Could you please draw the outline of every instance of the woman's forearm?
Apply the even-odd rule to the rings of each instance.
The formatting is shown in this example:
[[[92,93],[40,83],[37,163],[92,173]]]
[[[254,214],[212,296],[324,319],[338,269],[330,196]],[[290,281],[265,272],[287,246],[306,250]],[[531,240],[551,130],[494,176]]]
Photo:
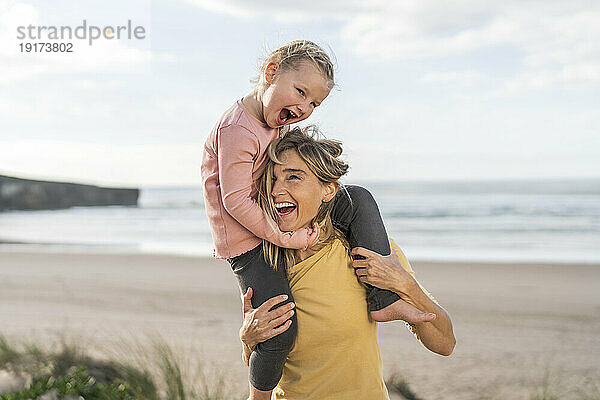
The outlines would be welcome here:
[[[253,350],[251,347],[246,344],[247,343],[242,342],[243,348],[242,354],[242,358],[247,367],[248,365],[249,367],[249,359],[251,354]]]
[[[436,314],[436,318],[430,322],[425,322],[417,324],[409,324],[413,332],[426,348],[434,352],[446,356],[451,354],[456,343],[450,318],[446,311],[441,307],[427,295],[415,280],[415,285],[408,293],[404,292],[404,300],[424,312]]]

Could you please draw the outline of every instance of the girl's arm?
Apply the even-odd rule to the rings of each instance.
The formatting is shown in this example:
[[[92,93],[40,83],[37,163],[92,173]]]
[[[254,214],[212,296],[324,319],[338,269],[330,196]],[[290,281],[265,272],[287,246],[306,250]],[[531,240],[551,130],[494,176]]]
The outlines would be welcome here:
[[[236,125],[230,125],[220,129],[218,136],[218,150],[219,180],[223,204],[228,213],[256,236],[281,247],[297,249],[306,249],[313,238],[309,229],[302,229],[292,232],[282,232],[274,221],[265,214],[251,195],[254,183],[253,176],[253,169],[256,158],[259,152],[259,141],[253,133],[243,127]]]
[[[354,260],[353,264],[360,281],[375,286],[392,291],[401,296],[402,300],[425,313],[435,314],[436,318],[429,322],[415,323],[407,323],[409,328],[421,343],[431,351],[446,356],[452,353],[456,343],[450,318],[447,313],[435,300],[416,280],[412,275],[414,274],[407,259],[399,248],[395,247],[391,255],[383,256],[363,248],[359,247],[352,249],[352,254],[360,254],[366,258],[362,260]]]

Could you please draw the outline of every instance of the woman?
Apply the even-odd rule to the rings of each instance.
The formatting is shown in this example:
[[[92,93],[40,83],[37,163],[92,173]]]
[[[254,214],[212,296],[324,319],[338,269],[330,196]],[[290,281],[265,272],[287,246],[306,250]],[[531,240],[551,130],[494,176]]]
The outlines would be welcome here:
[[[455,343],[451,323],[447,313],[428,296],[395,255],[384,257],[363,248],[352,249],[352,253],[366,258],[353,262],[344,236],[334,229],[330,214],[339,189],[338,179],[344,175],[348,167],[339,157],[342,151],[339,142],[315,139],[304,131],[294,129],[272,144],[269,154],[271,158],[259,183],[259,202],[262,208],[276,220],[281,231],[291,231],[317,223],[321,227],[318,243],[305,250],[292,250],[279,248],[268,242],[263,242],[264,256],[271,264],[286,271],[295,301],[298,323],[297,339],[285,365],[282,378],[273,393],[274,399],[389,399],[383,380],[381,360],[377,339],[377,325],[369,318],[364,289],[359,282],[371,284],[398,293],[402,299],[423,312],[420,318],[409,317],[411,328],[419,340],[429,349],[440,354],[450,355]],[[244,358],[246,362],[256,344],[285,331],[294,312],[293,305],[287,304],[269,311],[269,309],[285,299],[275,297],[254,310],[251,305],[252,289],[243,296],[245,318],[240,334],[244,347]],[[251,399],[269,399],[270,393],[253,393]]]

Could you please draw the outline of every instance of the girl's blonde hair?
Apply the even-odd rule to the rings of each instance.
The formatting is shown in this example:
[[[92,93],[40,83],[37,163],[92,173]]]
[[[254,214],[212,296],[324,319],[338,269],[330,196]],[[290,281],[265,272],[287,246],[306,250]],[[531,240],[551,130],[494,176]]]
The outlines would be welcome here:
[[[298,70],[303,63],[308,62],[313,64],[323,75],[327,79],[329,88],[333,88],[335,84],[334,79],[334,66],[328,54],[319,46],[313,42],[306,40],[296,40],[286,44],[274,51],[263,61],[258,78],[254,79],[253,82],[262,85],[266,84],[264,73],[266,68],[269,63],[274,62],[278,64],[280,71]]]
[[[268,150],[269,160],[263,173],[257,182],[258,190],[258,202],[263,210],[273,221],[277,220],[277,212],[273,198],[271,194],[274,183],[274,168],[276,164],[282,164],[278,157],[286,150],[294,150],[316,176],[322,184],[332,183],[342,189],[339,179],[348,171],[349,165],[338,158],[342,153],[341,142],[322,138],[314,125],[301,129],[297,127],[289,131],[282,137],[273,141]],[[345,243],[345,239],[341,233],[334,229],[331,217],[334,202],[333,198],[331,201],[322,203],[316,215],[310,223],[318,223],[321,229],[319,240],[314,248],[318,250],[323,247],[330,241],[332,236],[339,238]],[[263,239],[263,247],[265,260],[275,269],[282,267],[287,269],[296,263],[296,250],[281,248]]]

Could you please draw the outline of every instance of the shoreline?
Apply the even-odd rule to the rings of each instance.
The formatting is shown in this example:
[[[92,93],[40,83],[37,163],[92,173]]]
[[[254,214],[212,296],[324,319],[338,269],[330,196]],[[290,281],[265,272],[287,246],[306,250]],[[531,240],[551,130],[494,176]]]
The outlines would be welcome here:
[[[165,250],[139,249],[139,244],[125,244],[119,245],[109,244],[43,242],[31,242],[7,240],[0,239],[0,254],[24,254],[28,253],[45,254],[94,255],[119,255],[126,256],[130,255],[165,256],[205,259],[214,259],[210,254]],[[562,259],[556,260],[518,259],[498,260],[472,257],[468,258],[449,258],[443,261],[438,258],[414,257],[408,257],[410,262],[433,264],[474,264],[497,265],[510,265],[514,264],[525,265],[558,265],[591,266],[600,267],[600,260],[591,260],[587,261]],[[9,246],[19,246],[13,250]]]

